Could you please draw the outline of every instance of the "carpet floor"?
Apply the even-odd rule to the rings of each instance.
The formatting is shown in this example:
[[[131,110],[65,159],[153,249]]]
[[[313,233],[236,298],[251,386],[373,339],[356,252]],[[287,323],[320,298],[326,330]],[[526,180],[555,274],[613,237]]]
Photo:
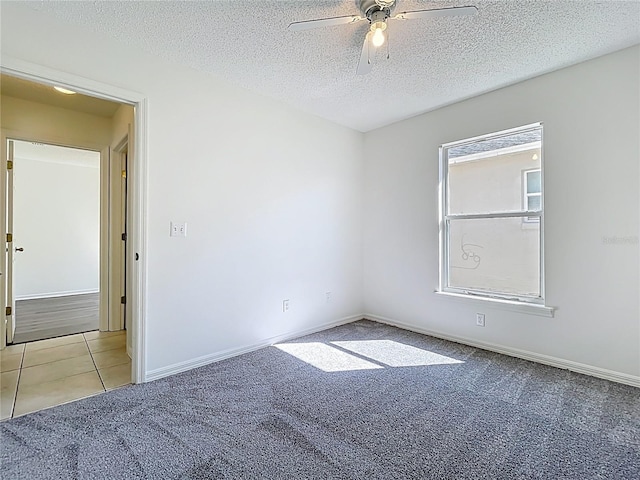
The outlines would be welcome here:
[[[517,359],[367,321],[359,321],[145,384],[132,386],[0,423],[1,478],[22,479],[411,479],[640,479],[640,389]]]

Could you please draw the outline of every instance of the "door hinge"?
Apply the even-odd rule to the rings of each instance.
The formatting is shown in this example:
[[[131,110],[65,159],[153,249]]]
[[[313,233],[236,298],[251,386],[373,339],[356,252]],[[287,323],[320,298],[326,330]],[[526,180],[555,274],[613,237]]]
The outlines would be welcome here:
[[[7,170],[12,170],[13,168],[13,161],[9,160],[7,162]]]
[[[6,241],[7,243],[11,243],[12,241],[12,235],[11,233],[7,233],[6,236]]]
[[[127,235],[126,233],[122,233],[121,236],[122,241],[126,241],[127,239]]]
[[[6,317],[7,316],[13,315],[12,314],[12,308],[11,306],[7,306],[5,310]]]
[[[127,177],[127,172],[126,170],[122,170],[121,174],[122,178],[126,179]]]
[[[121,299],[121,304],[126,304],[126,296],[122,296]]]

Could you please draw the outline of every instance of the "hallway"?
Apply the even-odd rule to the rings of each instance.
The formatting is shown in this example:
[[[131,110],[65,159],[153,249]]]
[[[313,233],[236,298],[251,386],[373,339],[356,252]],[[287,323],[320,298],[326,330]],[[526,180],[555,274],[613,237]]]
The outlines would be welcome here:
[[[126,331],[108,332],[91,331],[86,333],[9,346],[1,352],[1,378],[0,419],[15,417],[114,389],[131,382],[131,361],[126,351]]]
[[[18,344],[96,330],[99,328],[99,292],[68,296],[20,300],[16,301],[16,328],[13,341]]]

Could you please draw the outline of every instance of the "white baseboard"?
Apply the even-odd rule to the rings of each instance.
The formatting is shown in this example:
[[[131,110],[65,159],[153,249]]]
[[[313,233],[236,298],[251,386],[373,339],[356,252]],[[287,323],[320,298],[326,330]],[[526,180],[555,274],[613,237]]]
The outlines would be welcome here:
[[[421,327],[397,321],[389,318],[367,313],[362,316],[366,319],[386,324],[407,330],[475,347],[486,350],[543,364],[563,369],[636,387],[640,387],[640,376],[636,376],[605,369],[560,358],[491,343],[483,342],[477,340],[446,334]]]
[[[87,294],[99,293],[99,289],[88,289],[84,290],[67,291],[59,292],[54,292],[33,294],[21,295],[16,296],[16,301],[21,300],[27,300],[60,297]]]
[[[359,320],[366,319],[411,331],[467,345],[474,347],[571,371],[636,387],[640,387],[640,377],[597,367],[560,358],[505,346],[452,335],[401,322],[374,314],[357,314],[313,328],[296,331],[268,338],[258,343],[234,349],[230,349],[178,363],[146,372],[145,381],[152,381],[179,373],[222,360],[260,349],[280,342],[310,334]]]
[[[323,325],[287,333],[268,338],[254,344],[222,351],[188,360],[156,369],[147,371],[145,375],[145,381],[151,381],[156,380],[192,369],[229,358],[247,353],[272,345],[276,343],[303,336],[359,320],[363,318],[362,314],[348,316]]]

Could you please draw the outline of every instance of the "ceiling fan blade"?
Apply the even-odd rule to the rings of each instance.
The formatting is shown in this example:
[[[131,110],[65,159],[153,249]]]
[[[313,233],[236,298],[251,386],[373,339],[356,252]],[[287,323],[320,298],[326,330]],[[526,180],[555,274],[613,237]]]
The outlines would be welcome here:
[[[362,16],[349,16],[335,17],[322,19],[294,22],[288,25],[288,29],[291,31],[300,31],[323,27],[347,24],[354,23],[364,19]]]
[[[371,41],[370,43],[371,32],[368,32],[365,37],[357,70],[357,75],[363,75],[367,74],[371,71],[372,67],[370,60],[370,55]]]
[[[453,7],[437,9],[422,10],[403,12],[396,15],[391,18],[405,20],[431,18],[449,16],[476,15],[478,9],[474,6],[465,6],[463,7]]]

